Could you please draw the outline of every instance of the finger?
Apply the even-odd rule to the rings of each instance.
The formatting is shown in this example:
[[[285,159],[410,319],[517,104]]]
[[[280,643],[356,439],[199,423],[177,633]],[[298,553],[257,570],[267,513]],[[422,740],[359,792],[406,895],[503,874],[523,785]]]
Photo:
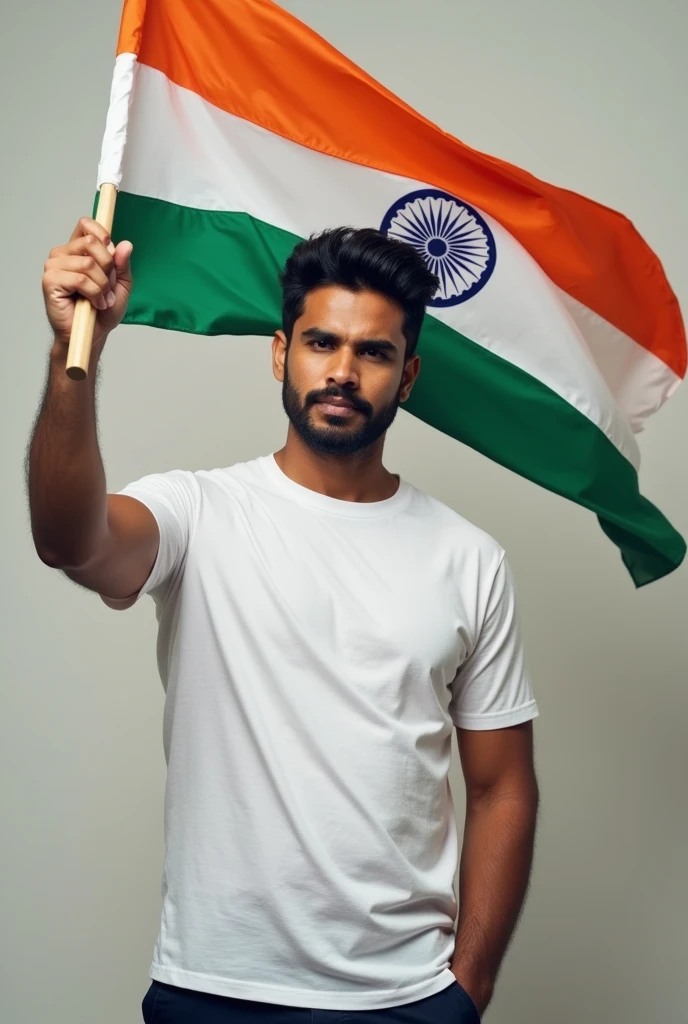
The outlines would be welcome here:
[[[110,276],[104,272],[92,256],[82,255],[65,255],[55,259],[49,259],[45,266],[45,272],[61,270],[84,274],[90,277],[106,296],[110,288]]]
[[[105,247],[109,245],[111,241],[109,232],[93,218],[85,217],[81,217],[70,237],[71,242],[82,236],[87,235],[93,235],[100,240]]]
[[[127,285],[131,285],[132,278],[131,267],[131,255],[134,247],[130,241],[124,240],[119,243],[116,248],[114,253],[113,260],[117,276],[117,280]]]
[[[93,258],[104,273],[109,275],[114,268],[113,257],[101,241],[93,235],[86,234],[62,247],[57,251],[53,250],[56,259],[62,256],[87,256]]]
[[[44,280],[47,295],[56,298],[70,296],[77,294],[87,298],[96,309],[103,310],[108,308],[102,289],[86,274],[65,270],[53,270],[46,273]]]

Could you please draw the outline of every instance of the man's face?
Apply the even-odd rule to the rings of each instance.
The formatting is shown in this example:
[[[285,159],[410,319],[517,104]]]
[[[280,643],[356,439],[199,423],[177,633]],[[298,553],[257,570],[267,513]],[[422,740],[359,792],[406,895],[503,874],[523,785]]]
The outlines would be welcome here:
[[[400,402],[406,400],[419,370],[420,361],[417,355],[405,362],[406,340],[402,332],[404,313],[397,304],[380,294],[369,291],[354,292],[339,286],[325,286],[307,294],[302,315],[295,323],[288,351],[283,331],[277,331],[273,344],[273,368],[275,375],[283,384],[282,396],[285,410],[294,428],[309,447],[322,454],[351,454],[367,448],[381,437],[394,420]]]

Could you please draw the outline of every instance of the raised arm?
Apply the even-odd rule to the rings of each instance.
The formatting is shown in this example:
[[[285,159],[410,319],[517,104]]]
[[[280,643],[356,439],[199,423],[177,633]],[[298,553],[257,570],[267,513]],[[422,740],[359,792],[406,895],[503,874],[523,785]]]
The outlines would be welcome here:
[[[43,291],[47,314],[54,335],[45,390],[29,444],[26,466],[32,533],[36,550],[43,563],[61,570],[78,583],[116,601],[135,595],[148,577],[156,557],[159,540],[157,521],[145,505],[131,497],[107,494],[105,474],[97,438],[96,409],[96,369],[108,335],[119,324],[125,312],[131,289],[130,257],[132,245],[124,240],[115,248],[104,228],[89,218],[81,218],[68,243],[52,250],[44,268]],[[74,308],[77,296],[87,297],[98,311],[88,377],[83,381],[71,381],[65,371]]]

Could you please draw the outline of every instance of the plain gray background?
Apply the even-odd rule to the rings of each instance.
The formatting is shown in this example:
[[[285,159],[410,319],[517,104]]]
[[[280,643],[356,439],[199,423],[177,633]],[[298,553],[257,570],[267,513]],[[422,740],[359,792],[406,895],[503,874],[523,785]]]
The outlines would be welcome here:
[[[162,690],[155,666],[153,601],[119,614],[40,563],[32,548],[22,481],[23,451],[42,388],[49,337],[39,288],[43,262],[91,207],[120,9],[115,0],[64,0],[59,4],[5,4],[2,16],[2,271],[5,356],[2,410],[4,576],[2,703],[2,866],[0,1017],[4,1024],[136,1024],[159,918],[164,768],[161,734]],[[401,411],[388,440],[386,464],[494,535],[505,547],[516,576],[528,652],[541,714],[534,727],[542,806],[532,890],[486,1019],[497,1024],[685,1022],[688,884],[686,623],[688,567],[638,592],[592,514],[519,478]],[[286,5],[413,106],[465,141],[627,213],[659,254],[684,307],[688,308],[687,98],[686,5],[680,0],[519,0],[288,0]],[[111,337],[104,356],[100,403],[101,440],[110,491],[147,472],[231,464],[281,447],[286,425],[265,339],[204,339],[129,327]],[[681,388],[640,437],[643,491],[688,536],[687,395]],[[461,776],[455,759],[452,776],[459,820],[463,817]]]

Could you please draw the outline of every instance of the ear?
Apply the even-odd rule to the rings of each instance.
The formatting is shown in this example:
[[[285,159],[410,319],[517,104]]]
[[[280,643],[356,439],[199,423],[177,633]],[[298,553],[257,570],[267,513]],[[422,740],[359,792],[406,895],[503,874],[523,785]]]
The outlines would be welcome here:
[[[421,363],[420,355],[414,354],[406,363],[402,375],[402,382],[399,399],[403,403],[408,399],[416,379],[420,371]]]
[[[285,333],[280,329],[275,332],[272,344],[272,353],[273,375],[280,382],[284,382],[284,370],[287,348],[287,341]]]

